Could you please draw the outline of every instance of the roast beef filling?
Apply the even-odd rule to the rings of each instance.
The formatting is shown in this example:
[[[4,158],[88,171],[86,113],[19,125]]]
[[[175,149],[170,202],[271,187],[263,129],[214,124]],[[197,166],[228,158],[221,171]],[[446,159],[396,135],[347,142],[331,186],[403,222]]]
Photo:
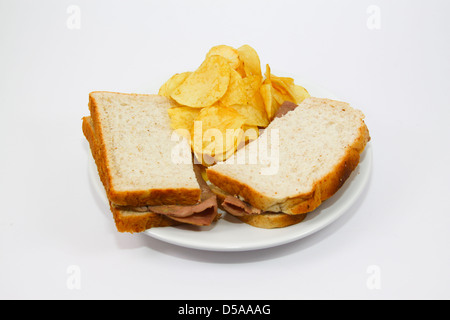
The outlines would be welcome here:
[[[298,105],[294,103],[289,101],[285,101],[279,108],[276,113],[275,116],[275,118],[280,118],[282,117],[289,112],[295,109]]]
[[[177,205],[144,206],[140,207],[118,207],[125,209],[138,212],[151,212],[164,215],[174,220],[184,223],[202,226],[210,225],[216,217],[218,213],[217,197],[211,190],[208,185],[204,180],[201,174],[202,167],[198,164],[194,164],[194,169],[196,177],[201,189],[201,198],[198,204],[189,206]]]
[[[222,204],[223,207],[226,211],[235,216],[239,216],[257,214],[261,214],[262,212],[261,210],[256,208],[245,202],[235,197],[231,196],[227,196],[224,200]]]

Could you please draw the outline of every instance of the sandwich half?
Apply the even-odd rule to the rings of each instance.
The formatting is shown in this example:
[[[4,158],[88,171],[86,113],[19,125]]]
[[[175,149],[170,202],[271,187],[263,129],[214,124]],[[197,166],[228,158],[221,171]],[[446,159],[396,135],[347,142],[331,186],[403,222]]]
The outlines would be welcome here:
[[[96,163],[99,175],[106,192],[118,232],[141,232],[149,228],[176,225],[184,223],[202,226],[209,225],[218,218],[216,196],[204,181],[198,167],[193,164],[190,152],[188,154],[189,159],[174,157],[180,149],[190,150],[189,145],[174,133],[170,126],[170,121],[167,110],[174,105],[168,98],[156,95],[113,93],[115,92],[92,92],[89,96],[90,116],[83,118],[82,126],[83,132],[89,143],[92,154]]]
[[[321,203],[337,192],[358,165],[361,154],[370,139],[369,131],[364,122],[364,116],[362,112],[351,107],[348,103],[311,97],[306,99],[299,105],[287,102],[280,107],[277,116],[258,138],[239,150],[230,158],[207,169],[207,175],[220,201],[219,206],[244,222],[257,227],[266,228],[281,228],[301,222],[308,212],[315,210]]]

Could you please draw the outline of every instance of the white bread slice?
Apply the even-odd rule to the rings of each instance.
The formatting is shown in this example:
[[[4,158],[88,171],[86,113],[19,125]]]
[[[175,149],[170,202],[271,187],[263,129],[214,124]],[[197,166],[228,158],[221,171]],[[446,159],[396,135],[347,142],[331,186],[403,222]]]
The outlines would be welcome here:
[[[255,207],[265,211],[280,212],[292,215],[302,214],[313,211],[325,200],[332,196],[342,185],[359,163],[360,155],[370,138],[368,130],[363,120],[364,116],[361,111],[353,109],[346,103],[327,99],[313,98],[308,98],[295,109],[284,116],[273,121],[259,138],[240,150],[226,161],[208,168],[207,173],[210,182],[229,194],[238,196]],[[278,130],[279,136],[279,167],[275,174],[262,174],[271,164],[261,161],[261,156],[258,152],[257,164],[238,164],[236,159],[248,153],[252,144],[256,143],[266,135],[270,135],[273,130]],[[273,146],[267,138],[269,151]],[[258,219],[257,215],[253,215],[254,219]]]
[[[98,143],[95,151],[98,170],[109,200],[114,204],[126,206],[165,205],[175,204],[180,205],[193,205],[200,201],[201,190],[195,176],[192,162],[186,163],[178,163],[172,160],[172,152],[179,142],[171,139],[173,131],[170,126],[170,121],[167,111],[173,104],[170,99],[156,95],[113,93],[115,92],[92,92],[89,96],[89,107],[91,112],[92,124]],[[89,132],[82,126],[86,136]]]
[[[150,212],[138,212],[131,210],[127,210],[119,208],[110,202],[110,207],[115,223],[116,227],[119,232],[128,232],[133,233],[142,232],[150,228],[179,225],[180,223],[163,215]],[[105,174],[106,170],[104,166],[105,162],[100,156],[100,145],[98,140],[96,137],[91,117],[84,117],[83,119],[82,126],[83,132],[89,143],[91,151],[97,166],[100,177],[102,181],[107,178]]]

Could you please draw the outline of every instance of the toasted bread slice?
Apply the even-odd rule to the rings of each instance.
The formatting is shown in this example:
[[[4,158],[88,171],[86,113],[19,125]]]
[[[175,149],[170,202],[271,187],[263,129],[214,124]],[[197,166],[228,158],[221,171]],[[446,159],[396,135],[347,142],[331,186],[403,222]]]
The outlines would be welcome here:
[[[116,205],[133,206],[158,205],[194,205],[200,200],[201,191],[195,176],[192,163],[178,163],[172,159],[172,152],[180,142],[173,138],[173,131],[170,126],[170,121],[167,111],[173,105],[170,99],[156,95],[130,94],[107,92],[92,92],[89,96],[89,105],[92,121],[92,127],[98,142],[95,149],[96,158],[100,176],[109,200]],[[88,137],[90,132],[84,133]]]
[[[360,156],[370,138],[369,132],[363,120],[364,116],[361,111],[351,108],[348,103],[318,98],[308,98],[295,109],[284,116],[274,120],[259,138],[240,150],[226,161],[208,168],[207,173],[209,181],[229,194],[238,196],[253,206],[264,211],[278,212],[293,215],[303,214],[313,211],[325,200],[332,196],[344,183],[359,163]],[[262,160],[263,156],[258,151],[256,163],[248,163],[240,164],[236,159],[246,159],[251,146],[274,132],[278,133],[278,141],[267,138],[268,149],[277,153],[270,164]],[[274,165],[274,161],[278,162],[277,170],[270,174],[264,174],[265,170]],[[253,219],[258,220],[257,215],[246,217],[248,224]]]

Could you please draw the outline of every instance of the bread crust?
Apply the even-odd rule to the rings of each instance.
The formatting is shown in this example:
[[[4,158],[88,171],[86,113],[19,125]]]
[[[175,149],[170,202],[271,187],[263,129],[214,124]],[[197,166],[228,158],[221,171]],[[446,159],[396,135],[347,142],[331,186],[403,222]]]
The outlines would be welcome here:
[[[282,228],[300,223],[306,218],[307,214],[290,215],[283,213],[263,213],[261,214],[248,215],[240,216],[233,216],[236,218],[247,224],[260,228],[269,229],[278,228]],[[224,191],[213,185],[210,185],[211,190],[216,194],[218,201],[218,205],[220,209],[226,212],[227,211],[222,205],[223,202],[228,195]]]
[[[178,204],[179,205],[193,205],[199,202],[201,193],[200,187],[195,189],[186,188],[168,189],[153,189],[147,190],[125,191],[116,190],[113,185],[111,172],[108,164],[109,158],[103,138],[102,125],[98,109],[97,102],[94,96],[95,92],[91,92],[89,96],[89,107],[91,114],[92,123],[94,132],[97,137],[97,144],[93,152],[97,157],[96,163],[98,168],[102,168],[99,172],[101,180],[105,188],[109,200],[118,205],[129,206],[164,205]],[[115,93],[117,94],[134,96],[138,94]],[[83,131],[86,137],[89,139],[85,131],[84,120],[83,122]],[[151,97],[156,95],[147,95]]]
[[[124,210],[116,208],[111,202],[110,207],[115,223],[116,227],[119,232],[137,233],[142,232],[148,229],[158,227],[163,227],[180,225],[181,223],[177,221],[171,219],[163,215],[158,214],[150,212],[137,212]]]
[[[248,185],[237,180],[233,179],[215,171],[213,167],[207,169],[207,176],[212,183],[229,194],[241,196],[251,205],[264,211],[282,212],[291,215],[297,215],[307,213],[313,211],[324,201],[336,193],[345,182],[359,163],[360,155],[364,150],[370,138],[368,129],[363,120],[362,125],[359,129],[359,135],[352,145],[348,146],[345,154],[339,163],[324,177],[316,182],[310,192],[304,194],[300,194],[284,200],[280,202],[259,192]]]
[[[242,221],[242,222],[246,223],[255,227],[267,229],[282,228],[300,223],[306,218],[307,214],[302,214],[292,215],[280,213],[265,213],[267,214],[251,215],[247,215],[236,217]]]

